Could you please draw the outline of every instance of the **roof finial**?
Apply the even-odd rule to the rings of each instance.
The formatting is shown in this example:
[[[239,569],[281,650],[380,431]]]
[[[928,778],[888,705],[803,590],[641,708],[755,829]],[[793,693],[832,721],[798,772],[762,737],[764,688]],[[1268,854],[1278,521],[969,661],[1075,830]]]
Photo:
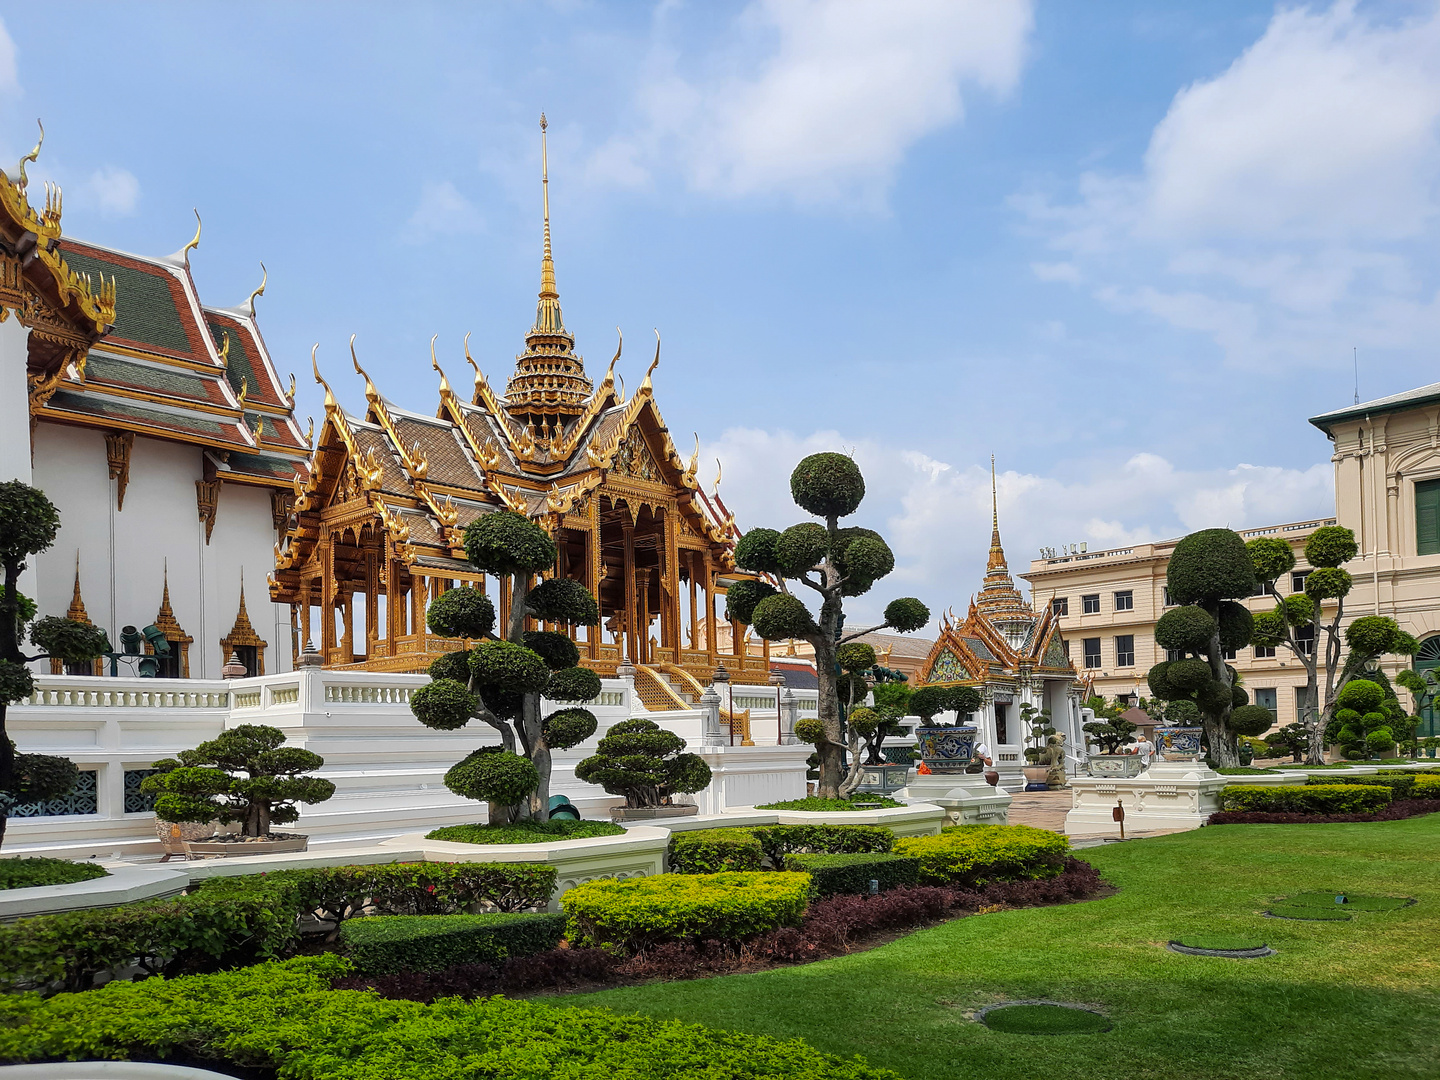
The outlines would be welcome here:
[[[435,347],[435,343],[438,338],[438,333],[432,336],[430,345],[432,361],[432,367],[440,376],[440,391],[442,395],[449,395],[451,391],[445,374],[439,365],[436,356]]]
[[[991,457],[992,475],[992,531],[997,543],[998,541],[998,507],[995,466],[995,457],[992,453]]]
[[[33,149],[27,154],[21,157],[19,162],[17,187],[23,192],[29,183],[25,168],[26,162],[36,162],[44,140],[45,134],[42,121],[37,118],[37,124],[39,128],[39,137]]]
[[[188,267],[188,253],[193,249],[197,249],[201,239],[202,225],[201,219],[197,208],[192,208],[197,220],[197,229],[193,238],[182,249],[181,256]]]
[[[318,342],[312,348],[312,368],[315,380],[319,384],[325,389],[325,405],[328,413],[330,408],[336,407],[337,403],[327,382],[320,374],[316,357],[318,350]]]
[[[352,334],[349,343],[354,368],[357,373],[362,375],[366,383],[366,398],[373,404],[379,396],[378,392],[369,376],[359,364],[354,345],[357,334]]]
[[[542,281],[540,295],[541,299],[558,299],[554,271],[551,242],[548,195],[548,155],[546,135],[548,124],[543,111],[540,121],[542,137],[542,184],[543,206],[543,236]]]
[[[264,294],[266,286],[268,282],[268,271],[263,262],[261,262],[262,272],[262,284],[250,294],[247,302],[252,318],[255,316],[255,302],[256,298]]]

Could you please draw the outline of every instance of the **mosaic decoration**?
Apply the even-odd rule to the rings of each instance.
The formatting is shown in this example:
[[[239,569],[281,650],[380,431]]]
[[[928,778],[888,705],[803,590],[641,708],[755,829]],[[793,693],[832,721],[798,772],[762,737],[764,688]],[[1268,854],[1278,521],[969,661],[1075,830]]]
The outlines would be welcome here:
[[[638,428],[632,428],[621,443],[613,460],[613,470],[616,474],[632,476],[642,480],[655,481],[660,479],[657,464]]]
[[[1043,666],[1060,668],[1069,667],[1069,660],[1065,653],[1061,637],[1058,633],[1053,635],[1049,643],[1042,662]]]
[[[10,812],[11,818],[90,815],[98,813],[97,773],[93,771],[82,771],[75,788],[69,795],[56,799],[17,805]]]
[[[945,649],[940,654],[932,666],[928,681],[932,683],[948,682],[964,680],[971,678],[968,670],[954,652],[949,649]]]
[[[1199,759],[1201,752],[1201,736],[1204,730],[1200,727],[1156,727],[1155,732],[1157,749],[1165,761],[1194,761]]]
[[[978,730],[974,725],[953,727],[922,727],[917,729],[917,746],[923,760],[932,773],[962,773],[971,760]]]
[[[133,769],[124,771],[124,813],[144,813],[153,812],[155,796],[141,791],[141,785],[144,779],[158,771],[154,769]]]

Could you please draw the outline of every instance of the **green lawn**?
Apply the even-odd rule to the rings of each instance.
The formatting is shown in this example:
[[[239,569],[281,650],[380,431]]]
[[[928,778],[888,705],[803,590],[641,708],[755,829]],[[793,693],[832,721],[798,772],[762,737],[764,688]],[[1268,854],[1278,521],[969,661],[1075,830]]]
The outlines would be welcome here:
[[[1078,904],[962,918],[870,951],[824,962],[755,974],[619,989],[562,1000],[804,1040],[840,1055],[860,1054],[913,1080],[1111,1078],[1291,1078],[1295,1080],[1440,1078],[1440,825],[1439,814],[1397,822],[1300,826],[1226,826],[1083,851],[1120,891],[1114,896]],[[1005,999],[1043,999],[1092,1004],[1115,1021],[1110,1033],[1067,1037],[1002,1034],[970,1021],[966,1012]],[[1322,890],[1417,897],[1419,903],[1396,910],[1361,913],[1349,922],[1308,922],[1267,918],[1259,914],[1270,899]],[[1280,951],[1268,959],[1235,960],[1173,954],[1163,944],[1187,931],[1258,938]]]

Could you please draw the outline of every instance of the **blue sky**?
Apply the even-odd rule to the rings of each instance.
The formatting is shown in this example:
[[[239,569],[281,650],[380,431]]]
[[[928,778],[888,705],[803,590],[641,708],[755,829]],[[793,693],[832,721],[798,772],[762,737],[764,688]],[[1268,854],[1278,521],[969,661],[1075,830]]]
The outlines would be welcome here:
[[[501,387],[533,314],[540,246],[538,113],[549,114],[553,233],[563,310],[592,371],[604,370],[621,325],[628,345],[619,370],[638,383],[658,325],[666,343],[656,393],[678,443],[725,462],[722,492],[746,524],[791,524],[785,481],[791,463],[810,449],[848,448],[866,469],[872,494],[856,519],[889,534],[901,562],[890,589],[960,608],[978,583],[988,539],[988,455],[999,460],[1001,519],[1012,566],[1023,567],[1041,544],[1109,546],[1206,527],[1304,519],[1333,511],[1328,444],[1305,418],[1351,401],[1357,347],[1362,399],[1434,382],[1440,282],[1440,13],[1434,3],[1272,4],[1031,3],[998,0],[758,1],[748,3],[401,5],[46,4],[7,11],[0,49],[0,153],[10,162],[31,145],[37,115],[49,134],[36,175],[64,183],[67,233],[131,251],[168,254],[189,239],[197,206],[206,227],[192,266],[207,303],[236,304],[270,271],[261,324],[281,370],[304,374],[311,344],[349,407],[364,403],[344,345],[353,332],[365,366],[398,405],[429,411],[436,401],[427,343],[438,332],[441,363],[463,384],[461,338]],[[300,415],[321,412],[313,384],[301,378]]]

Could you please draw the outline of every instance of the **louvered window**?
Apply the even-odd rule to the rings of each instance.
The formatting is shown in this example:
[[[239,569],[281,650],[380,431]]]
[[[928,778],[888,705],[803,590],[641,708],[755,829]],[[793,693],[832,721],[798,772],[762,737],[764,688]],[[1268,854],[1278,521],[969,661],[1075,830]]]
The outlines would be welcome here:
[[[1430,480],[1415,483],[1415,492],[1417,541],[1417,554],[1424,555],[1440,553],[1440,480]]]

